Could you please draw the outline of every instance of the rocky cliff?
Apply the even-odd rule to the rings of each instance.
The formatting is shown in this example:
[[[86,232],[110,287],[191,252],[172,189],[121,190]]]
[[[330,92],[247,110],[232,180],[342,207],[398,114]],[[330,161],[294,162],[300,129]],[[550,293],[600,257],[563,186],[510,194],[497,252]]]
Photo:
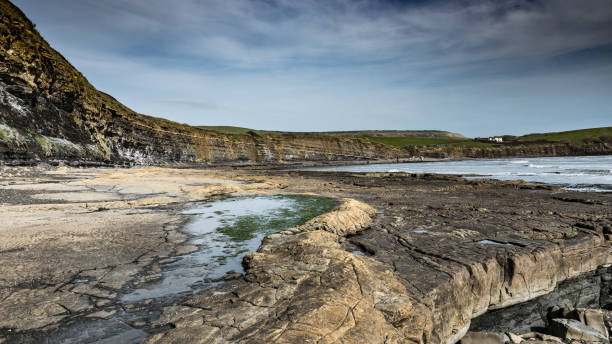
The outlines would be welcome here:
[[[425,147],[405,147],[402,151],[403,156],[435,158],[496,158],[519,157],[561,156],[602,155],[612,154],[612,137],[603,137],[596,139],[592,139],[579,146],[566,142],[546,142],[502,144],[485,147],[465,147],[458,145],[444,145]]]

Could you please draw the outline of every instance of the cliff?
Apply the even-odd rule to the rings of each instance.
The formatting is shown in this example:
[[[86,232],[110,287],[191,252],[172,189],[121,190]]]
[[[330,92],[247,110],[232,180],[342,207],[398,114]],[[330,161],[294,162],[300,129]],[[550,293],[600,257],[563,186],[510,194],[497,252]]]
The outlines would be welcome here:
[[[433,158],[490,158],[529,157],[558,156],[608,155],[612,153],[612,137],[602,137],[588,140],[581,145],[576,145],[569,142],[521,142],[510,144],[503,144],[493,145],[486,147],[466,147],[459,145],[443,145],[424,147],[413,146],[404,148],[402,153],[407,156]]]

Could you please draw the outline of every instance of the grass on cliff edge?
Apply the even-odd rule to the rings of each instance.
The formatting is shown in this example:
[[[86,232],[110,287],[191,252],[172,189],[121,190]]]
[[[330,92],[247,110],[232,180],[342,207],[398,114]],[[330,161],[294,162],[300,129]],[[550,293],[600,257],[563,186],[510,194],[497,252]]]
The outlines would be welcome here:
[[[477,142],[465,139],[455,139],[433,138],[421,138],[399,137],[368,137],[367,139],[373,142],[399,147],[414,146],[448,145],[451,146],[480,147],[489,147],[493,145],[489,143]]]
[[[566,141],[578,146],[582,146],[584,143],[584,139],[604,137],[612,137],[612,127],[602,127],[598,128],[593,128],[569,131],[548,133],[536,134],[531,134],[519,137],[517,140],[522,141],[536,141],[540,140],[551,141]]]
[[[260,130],[242,127],[230,126],[196,126],[196,128],[207,130],[215,131],[222,134],[239,135],[247,134],[249,132],[254,132],[261,135],[270,134],[281,134],[284,132],[276,131],[264,130]]]

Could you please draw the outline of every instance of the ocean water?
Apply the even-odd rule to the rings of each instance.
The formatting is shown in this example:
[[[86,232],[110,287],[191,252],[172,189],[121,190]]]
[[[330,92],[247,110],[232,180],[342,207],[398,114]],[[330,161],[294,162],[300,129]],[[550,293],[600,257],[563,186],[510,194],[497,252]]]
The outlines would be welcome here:
[[[557,185],[569,190],[599,192],[612,192],[612,155],[605,156],[553,157],[535,158],[487,159],[452,161],[382,164],[354,165],[331,167],[307,168],[311,170],[323,170],[355,172],[394,172],[431,173],[461,175],[470,178],[490,178],[502,180],[522,180],[539,183]]]

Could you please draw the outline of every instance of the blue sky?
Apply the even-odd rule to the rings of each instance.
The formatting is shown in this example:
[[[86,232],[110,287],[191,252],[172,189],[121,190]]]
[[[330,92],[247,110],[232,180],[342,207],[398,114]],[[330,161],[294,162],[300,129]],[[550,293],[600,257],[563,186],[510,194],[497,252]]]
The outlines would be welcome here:
[[[136,111],[194,125],[232,125],[275,130],[308,131],[372,129],[436,129],[454,131],[469,136],[555,131],[612,125],[612,0],[503,1],[485,0],[423,1],[315,0],[176,0],[14,0],[48,41],[87,77],[95,87],[108,93]]]

